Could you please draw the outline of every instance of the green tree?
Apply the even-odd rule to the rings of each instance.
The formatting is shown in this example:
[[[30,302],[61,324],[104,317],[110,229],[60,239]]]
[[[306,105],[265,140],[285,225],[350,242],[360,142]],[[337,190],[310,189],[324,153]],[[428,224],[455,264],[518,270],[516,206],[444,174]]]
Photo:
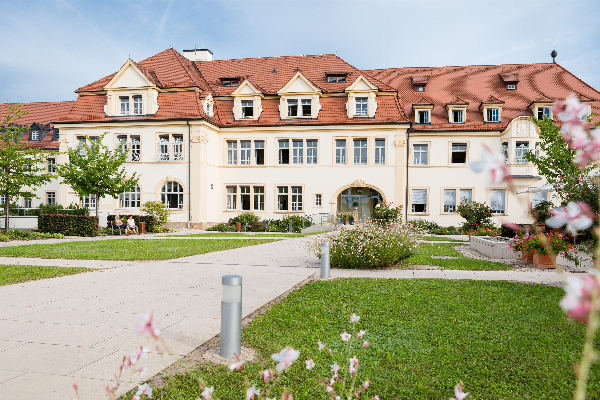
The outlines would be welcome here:
[[[532,119],[540,129],[540,148],[542,152],[538,157],[530,150],[524,157],[536,166],[540,175],[546,178],[547,182],[557,188],[556,193],[562,205],[566,204],[571,201],[582,201],[588,204],[595,213],[598,209],[598,186],[593,177],[600,171],[597,164],[589,164],[583,169],[574,161],[576,151],[568,147],[560,133],[559,128],[555,126],[551,119],[544,117],[541,121],[532,116]]]
[[[123,165],[127,159],[127,152],[119,150],[113,151],[101,143],[108,132],[106,132],[95,141],[81,143],[75,148],[69,148],[67,152],[69,159],[69,163],[56,165],[57,174],[62,177],[65,183],[70,185],[80,196],[94,195],[96,200],[96,217],[98,213],[99,197],[111,196],[115,197],[124,192],[131,190],[139,181],[139,176],[135,172],[131,178],[126,177],[125,169]]]
[[[26,114],[22,111],[20,104],[8,104],[8,113],[2,120],[0,131],[2,142],[0,146],[0,192],[5,198],[5,231],[9,232],[9,206],[12,199],[17,199],[21,196],[31,198],[38,197],[32,190],[54,179],[53,175],[46,172],[46,160],[47,156],[42,149],[28,148],[28,144],[19,140],[30,127],[18,125],[14,122]]]

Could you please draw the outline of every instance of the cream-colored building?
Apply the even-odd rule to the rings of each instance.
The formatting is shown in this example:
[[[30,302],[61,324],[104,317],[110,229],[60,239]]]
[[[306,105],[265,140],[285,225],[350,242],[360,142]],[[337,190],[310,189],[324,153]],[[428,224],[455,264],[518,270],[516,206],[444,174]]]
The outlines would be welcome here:
[[[132,192],[99,201],[103,213],[136,214],[141,203],[150,200],[164,201],[172,211],[171,221],[178,226],[206,227],[248,210],[264,218],[278,218],[290,214],[314,215],[353,212],[361,219],[369,219],[374,206],[382,200],[403,206],[408,218],[422,217],[445,226],[458,226],[462,220],[454,210],[462,198],[491,204],[499,221],[528,222],[527,203],[543,200],[544,194],[510,194],[505,184],[488,188],[487,176],[471,173],[467,162],[478,159],[484,145],[504,154],[519,192],[545,183],[522,156],[529,150],[535,151],[539,133],[530,116],[549,115],[552,102],[574,92],[598,112],[600,94],[555,63],[539,64],[422,68],[402,68],[361,71],[334,55],[214,60],[210,51],[197,49],[182,52],[170,49],[137,63],[128,59],[119,71],[77,90],[78,98],[65,111],[46,117],[30,115],[31,122],[52,123],[58,134],[45,148],[61,152],[106,133],[104,144],[128,151],[127,171],[139,173],[140,183]],[[40,189],[41,201],[54,201],[66,205],[73,202],[93,206],[93,198],[81,199],[71,188],[57,181]],[[55,162],[64,162],[64,156],[55,155]]]

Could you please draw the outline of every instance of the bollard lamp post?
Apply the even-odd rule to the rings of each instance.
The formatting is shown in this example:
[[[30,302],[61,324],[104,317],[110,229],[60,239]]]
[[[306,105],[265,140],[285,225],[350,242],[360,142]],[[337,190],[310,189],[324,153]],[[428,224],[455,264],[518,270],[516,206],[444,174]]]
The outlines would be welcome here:
[[[320,279],[329,279],[330,275],[330,242],[321,242],[321,262]]]
[[[235,354],[241,355],[241,330],[242,308],[242,276],[236,275],[226,275],[222,277],[221,325],[220,342],[220,356],[226,358],[233,358]]]

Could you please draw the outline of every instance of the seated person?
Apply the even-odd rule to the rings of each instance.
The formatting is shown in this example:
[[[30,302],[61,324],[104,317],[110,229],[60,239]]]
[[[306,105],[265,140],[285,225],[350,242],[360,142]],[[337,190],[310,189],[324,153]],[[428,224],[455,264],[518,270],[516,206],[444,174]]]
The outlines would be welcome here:
[[[126,234],[127,236],[129,232],[138,234],[139,235],[138,229],[136,225],[132,215],[130,215],[127,221],[127,227]]]
[[[114,222],[115,227],[121,229],[126,229],[127,227],[127,225],[120,219],[120,215],[117,215]]]

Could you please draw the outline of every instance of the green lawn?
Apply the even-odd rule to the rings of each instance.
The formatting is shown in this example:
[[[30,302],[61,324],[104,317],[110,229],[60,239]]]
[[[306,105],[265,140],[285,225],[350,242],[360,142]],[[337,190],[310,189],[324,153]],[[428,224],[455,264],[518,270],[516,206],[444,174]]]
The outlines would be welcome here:
[[[465,243],[469,243],[469,241],[460,240],[456,239],[449,238],[437,236],[427,236],[423,238],[423,240],[428,241],[443,241],[454,242]]]
[[[83,241],[52,244],[41,244],[6,247],[0,248],[0,256],[17,257],[33,257],[51,259],[84,259],[107,260],[164,260],[224,250],[272,242],[276,240],[262,239],[222,240],[203,240],[135,239],[125,240],[117,239],[113,240]]]
[[[452,248],[457,244],[447,243],[434,244],[430,243],[422,243],[420,249],[417,254],[408,258],[404,263],[406,265],[427,265],[438,266],[447,269],[476,270],[510,270],[512,267],[504,263],[473,259],[463,256],[457,251]],[[446,256],[459,257],[455,259],[440,259],[432,258],[431,256]]]
[[[241,232],[240,233],[232,232],[210,232],[208,233],[199,234],[181,235],[170,235],[170,237],[241,237],[254,237],[259,236],[288,238],[303,237],[319,234],[322,232],[310,233],[296,233],[288,234],[290,233],[268,232],[245,233]]]
[[[58,267],[40,266],[18,265],[0,265],[0,286],[17,283],[60,276],[80,273],[93,270],[93,269],[74,267]]]
[[[243,345],[255,348],[261,356],[261,362],[244,366],[251,383],[263,387],[257,370],[273,365],[269,356],[288,345],[300,351],[300,357],[284,376],[273,395],[279,399],[283,384],[293,390],[294,399],[328,399],[317,379],[329,378],[332,361],[326,352],[319,353],[317,343],[319,339],[334,351],[345,375],[348,356],[339,335],[343,329],[350,329],[348,315],[353,312],[361,317],[356,329],[366,329],[371,348],[356,352],[360,363],[359,380],[371,379],[372,383],[365,400],[377,394],[383,399],[444,399],[452,398],[454,385],[462,380],[470,399],[571,399],[575,381],[572,365],[579,360],[584,336],[584,326],[568,322],[558,303],[565,292],[559,288],[497,281],[399,280],[375,279],[346,279],[326,282],[313,282],[290,294],[285,300],[254,320],[243,331]],[[215,386],[214,399],[244,399],[241,372],[230,373],[226,367],[213,368],[203,364],[197,371],[175,377],[167,387],[154,389],[154,399],[193,399],[201,395],[195,378],[200,374],[209,386]],[[590,399],[600,399],[600,367],[593,368],[589,394]],[[318,366],[314,370],[306,371],[304,360],[310,356]]]

